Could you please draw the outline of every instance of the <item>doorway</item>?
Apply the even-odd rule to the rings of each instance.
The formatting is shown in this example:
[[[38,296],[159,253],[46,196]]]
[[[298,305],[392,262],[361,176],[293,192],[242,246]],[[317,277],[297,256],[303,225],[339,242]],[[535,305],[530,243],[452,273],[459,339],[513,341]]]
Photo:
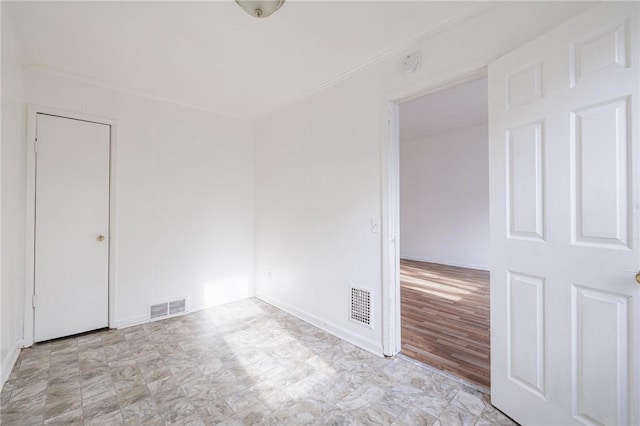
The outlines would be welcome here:
[[[598,4],[552,30],[488,64],[490,123],[489,127],[491,279],[491,404],[521,424],[634,424],[640,417],[637,400],[640,378],[638,372],[640,343],[637,333],[640,308],[638,224],[638,211],[631,208],[640,198],[638,176],[638,121],[633,119],[640,93],[638,75],[638,4]],[[383,330],[385,355],[400,352],[399,258],[396,241],[398,232],[397,101],[409,98],[403,93],[389,95],[387,144],[383,153],[383,282],[386,326]]]
[[[400,232],[398,260],[400,280],[401,353],[421,362],[488,389],[490,385],[489,277],[489,191],[487,87],[486,77],[460,84],[401,103],[399,109],[399,225]]]
[[[33,342],[44,341],[107,327],[109,323],[109,262],[111,125],[82,119],[38,112],[35,117],[34,160],[34,228],[33,245],[34,249],[32,302],[34,331]]]

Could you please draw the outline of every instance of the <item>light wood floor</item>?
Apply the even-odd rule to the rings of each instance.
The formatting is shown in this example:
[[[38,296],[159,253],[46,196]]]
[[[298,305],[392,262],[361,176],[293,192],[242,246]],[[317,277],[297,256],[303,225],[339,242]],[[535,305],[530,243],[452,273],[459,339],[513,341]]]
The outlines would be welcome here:
[[[402,353],[424,363],[485,386],[490,387],[489,286],[489,272],[430,263],[412,261],[401,259],[400,264],[402,340]]]

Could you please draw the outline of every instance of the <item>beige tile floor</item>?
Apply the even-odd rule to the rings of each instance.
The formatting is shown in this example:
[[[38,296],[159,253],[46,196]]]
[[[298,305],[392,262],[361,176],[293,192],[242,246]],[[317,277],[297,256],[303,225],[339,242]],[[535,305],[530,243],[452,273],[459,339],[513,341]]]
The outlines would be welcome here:
[[[168,424],[191,425],[223,424],[228,425],[272,424],[277,425],[414,425],[427,424],[450,425],[509,425],[513,423],[490,405],[486,396],[451,379],[402,359],[379,358],[256,299],[249,299],[215,308],[130,328],[99,332],[42,344],[23,350],[1,394],[1,424],[6,425],[65,424],[107,425],[126,424],[162,425]]]

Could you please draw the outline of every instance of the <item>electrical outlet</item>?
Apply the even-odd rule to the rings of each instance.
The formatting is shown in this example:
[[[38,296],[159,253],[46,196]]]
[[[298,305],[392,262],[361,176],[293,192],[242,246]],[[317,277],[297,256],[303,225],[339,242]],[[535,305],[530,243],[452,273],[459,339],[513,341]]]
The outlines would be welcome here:
[[[371,218],[371,224],[370,222],[371,228],[371,233],[372,233],[376,234],[380,232],[380,222],[378,218]]]
[[[273,278],[273,271],[270,267],[268,270],[267,268],[267,276],[269,280],[272,280]]]

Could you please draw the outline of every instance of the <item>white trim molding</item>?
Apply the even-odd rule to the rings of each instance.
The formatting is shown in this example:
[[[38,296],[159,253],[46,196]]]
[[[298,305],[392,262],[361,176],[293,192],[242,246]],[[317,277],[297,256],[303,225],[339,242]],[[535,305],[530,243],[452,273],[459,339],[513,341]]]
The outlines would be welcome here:
[[[7,352],[6,357],[2,361],[0,367],[0,388],[1,390],[8,379],[15,364],[19,356],[20,352],[20,346],[17,341],[11,350]]]
[[[489,271],[490,269],[488,265],[479,265],[462,263],[458,262],[444,261],[439,259],[431,258],[427,258],[411,256],[401,256],[401,260],[402,259],[421,262],[432,263],[436,263],[442,265],[452,266],[483,271]]]
[[[339,338],[355,345],[378,356],[383,357],[383,349],[379,342],[366,339],[352,332],[334,324],[325,321],[312,314],[298,309],[278,300],[258,293],[255,297],[269,304],[319,328]]]
[[[432,76],[409,87],[396,90],[387,94],[384,106],[384,140],[381,147],[381,158],[382,240],[382,269],[383,353],[387,356],[393,356],[399,353],[401,348],[401,320],[399,262],[400,257],[399,222],[400,213],[399,196],[399,104],[412,99],[485,77],[490,57],[472,61],[444,75]]]

